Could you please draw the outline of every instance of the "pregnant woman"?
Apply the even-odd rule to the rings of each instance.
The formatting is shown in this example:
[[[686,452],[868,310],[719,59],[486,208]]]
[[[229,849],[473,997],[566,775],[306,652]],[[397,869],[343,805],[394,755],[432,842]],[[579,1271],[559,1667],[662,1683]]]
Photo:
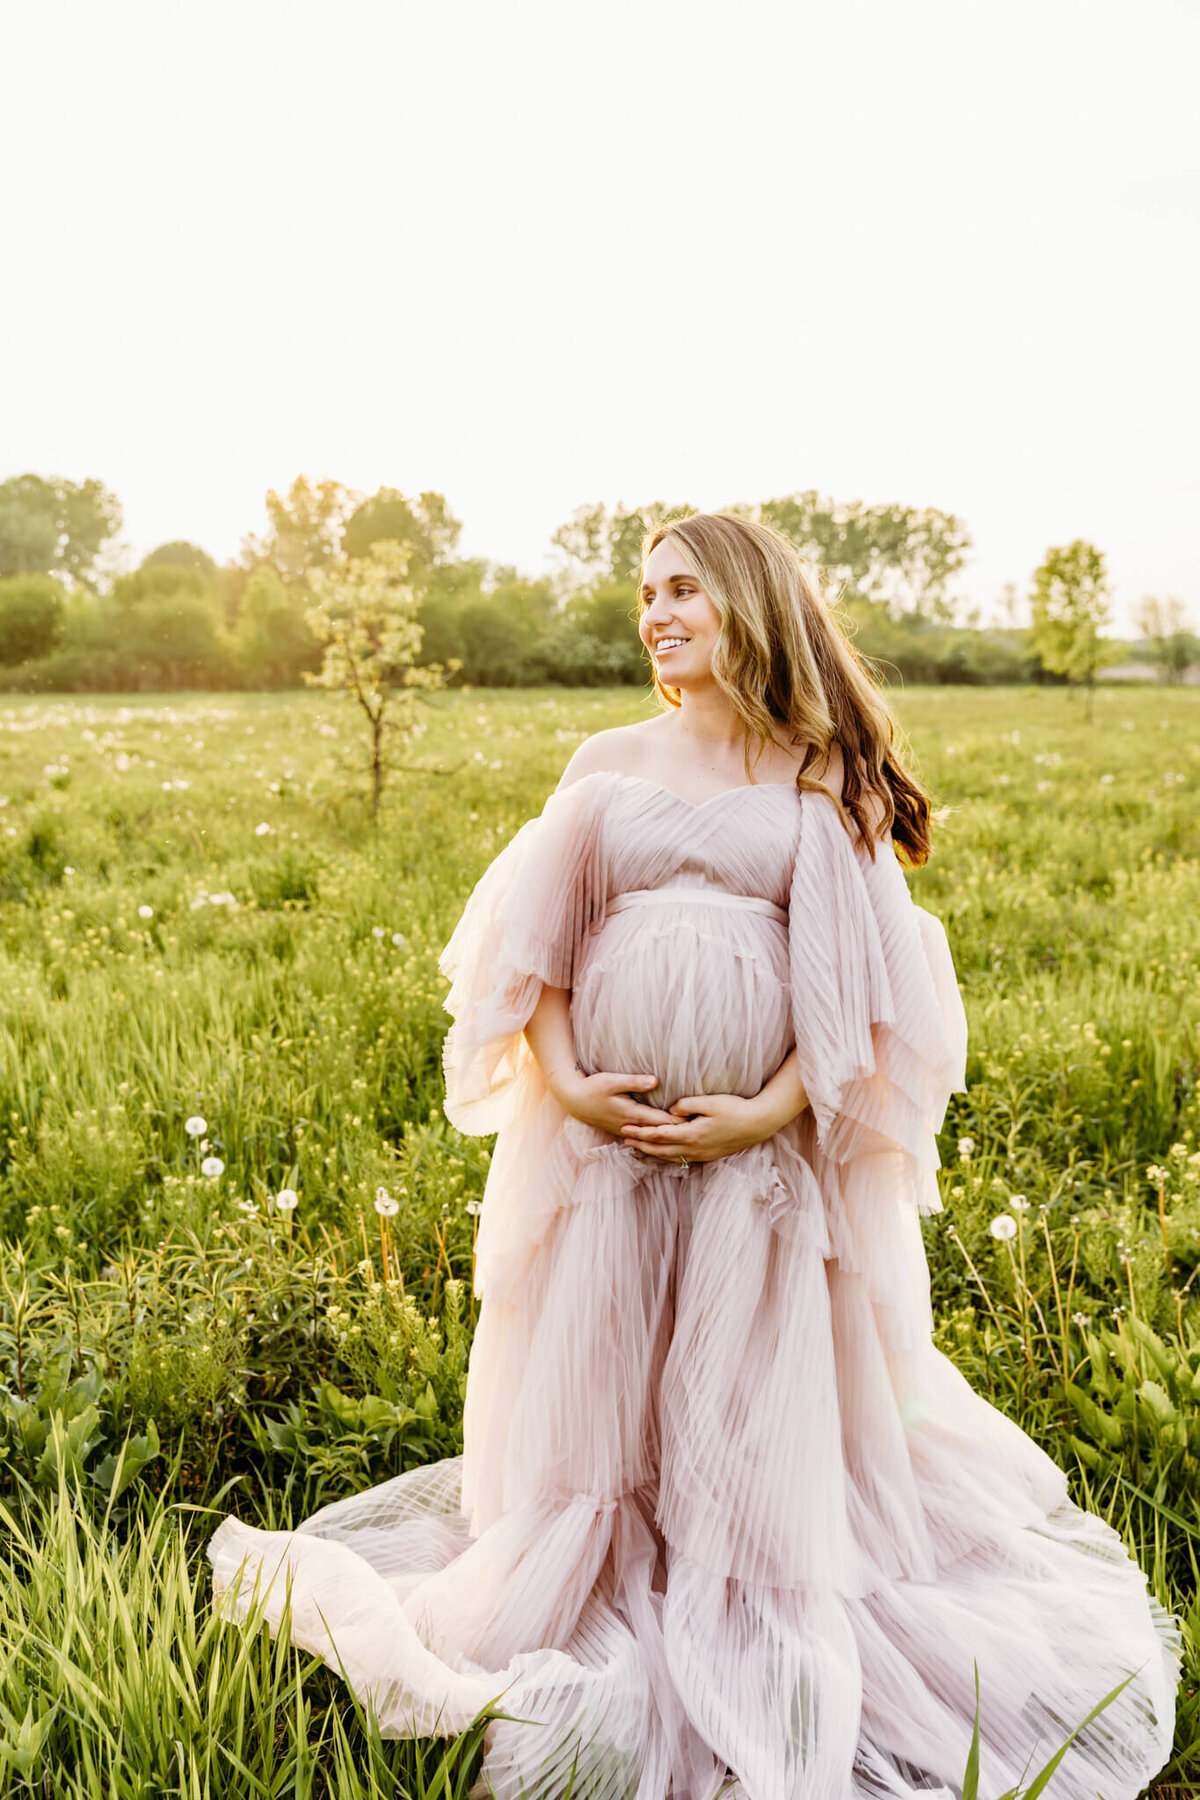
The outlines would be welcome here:
[[[831,1800],[960,1800],[980,1672],[980,1793],[991,1797],[1027,1778],[1111,1688],[1127,1685],[1070,1746],[1050,1783],[1056,1800],[1134,1800],[1171,1753],[1181,1634],[1112,1528],[1070,1501],[1064,1472],[935,1348],[920,1215],[939,1210],[936,1134],[965,1075],[966,1022],[943,926],[912,902],[896,852],[916,866],[930,854],[930,802],[893,753],[894,725],[876,686],[784,537],[720,512],[671,521],[646,537],[638,613],[663,709],[652,721],[596,734],[579,748],[539,816],[526,822],[482,876],[441,956],[453,1022],[444,1047],[447,1117],[465,1133],[498,1133],[483,1202],[463,1454],[329,1505],[289,1534],[224,1520],[210,1542],[215,1587],[232,1616],[244,1617],[257,1578],[274,1628],[290,1587],[292,1638],[341,1670],[390,1735],[454,1735],[499,1696],[476,1793],[531,1800]]]

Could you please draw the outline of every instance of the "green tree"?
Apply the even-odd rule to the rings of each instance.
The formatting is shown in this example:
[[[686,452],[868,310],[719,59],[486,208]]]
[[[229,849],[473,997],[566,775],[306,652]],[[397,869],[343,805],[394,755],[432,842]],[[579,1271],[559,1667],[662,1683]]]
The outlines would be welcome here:
[[[610,511],[604,504],[582,505],[552,536],[551,542],[566,560],[559,573],[559,582],[566,593],[595,588],[607,583],[627,583],[636,587],[641,565],[641,546],[645,533],[668,518],[683,516],[697,509],[686,505],[670,506],[657,502],[632,510],[619,505]]]
[[[293,482],[286,495],[268,489],[265,499],[269,530],[262,536],[248,534],[241,547],[242,562],[248,567],[267,562],[286,584],[305,587],[309,571],[330,566],[340,553],[343,527],[361,498],[336,481],[328,479],[316,482],[301,474]]]
[[[1034,575],[1031,597],[1033,645],[1046,670],[1065,675],[1070,683],[1084,683],[1086,695],[1085,717],[1091,721],[1094,678],[1099,669],[1121,659],[1121,646],[1101,638],[1100,631],[1110,618],[1110,594],[1103,552],[1084,540],[1076,539],[1068,545],[1051,548]]]
[[[859,599],[885,606],[893,619],[913,614],[944,621],[954,616],[947,586],[964,564],[973,541],[957,517],[932,509],[840,503],[807,491],[754,506],[733,503],[722,510],[772,525],[783,533],[806,559],[817,564],[844,587],[846,599]],[[655,503],[638,509],[584,505],[551,538],[567,561],[561,578],[568,592],[627,583],[636,587],[644,532],[665,520],[690,513],[694,508]]]
[[[176,540],[161,545],[147,555],[140,565],[141,570],[162,565],[196,569],[215,585],[218,575],[217,563],[202,549],[184,540]]]
[[[456,559],[437,565],[430,573],[419,603],[417,618],[423,629],[421,663],[446,662],[453,657],[460,665],[460,680],[485,685],[528,685],[535,679],[528,653],[531,639],[536,646],[557,614],[558,603],[549,578],[529,579],[512,567],[476,559]],[[495,645],[506,673],[502,674],[488,662],[491,647]],[[476,633],[474,620],[483,619],[483,635]]]
[[[416,619],[417,598],[407,580],[408,546],[386,539],[375,544],[366,558],[342,558],[330,567],[309,571],[309,585],[317,601],[305,614],[314,635],[325,648],[319,672],[303,671],[304,684],[347,693],[362,709],[371,737],[366,768],[370,778],[372,821],[376,826],[385,778],[392,767],[391,745],[409,742],[423,734],[425,724],[416,715],[418,691],[444,687],[445,677],[460,665],[417,665],[423,631]]]
[[[964,565],[973,540],[958,517],[932,508],[919,509],[894,505],[869,506],[860,501],[838,502],[808,490],[764,503],[758,510],[759,518],[784,533],[804,558],[816,564],[843,586],[845,599],[864,599],[885,607],[893,620],[912,614],[947,622],[955,611],[947,586]]]
[[[586,593],[573,597],[564,610],[564,617],[600,642],[632,647],[639,656],[646,655],[638,634],[638,609],[636,584],[634,579],[622,582],[606,582]]]
[[[598,659],[609,671],[609,679],[632,684],[651,681],[652,664],[638,633],[637,576],[629,580],[603,582],[593,590],[573,596],[563,610],[563,621],[583,640],[604,650]]]
[[[86,582],[102,546],[121,528],[122,516],[118,499],[98,480],[90,479],[81,483],[45,479],[31,472],[0,483],[0,577],[25,573],[56,574],[72,584]]]
[[[143,606],[149,602],[159,603],[180,595],[212,597],[216,584],[200,569],[179,564],[163,563],[151,564],[143,563],[137,571],[117,577],[113,585],[112,598],[115,607],[127,611]]]
[[[0,578],[0,664],[13,665],[49,654],[59,641],[62,629],[65,595],[61,584],[46,574],[33,573]]]
[[[209,689],[226,685],[232,674],[223,608],[214,579],[201,568],[180,563],[154,562],[116,578],[110,597],[97,603],[86,629],[90,635],[101,635],[108,650],[118,657],[123,683],[145,690],[191,687]]]
[[[449,560],[462,532],[462,523],[450,513],[445,497],[435,492],[425,492],[412,501],[396,490],[385,488],[359,503],[347,521],[341,544],[342,554],[349,558],[363,558],[378,541],[406,542],[411,548],[407,582],[420,594],[427,589],[432,571]]]
[[[297,684],[305,668],[314,672],[321,666],[322,651],[294,591],[288,589],[274,569],[264,564],[250,573],[242,594],[239,617],[232,633],[233,653],[246,686],[257,688],[279,688]]]
[[[1162,678],[1168,683],[1176,684],[1182,681],[1190,664],[1200,651],[1195,634],[1191,632],[1184,603],[1174,595],[1163,598],[1144,595],[1134,609],[1134,622],[1151,650]]]
[[[137,688],[143,691],[184,688],[219,689],[229,685],[230,668],[218,601],[211,589],[199,592],[181,588],[148,597],[143,603],[129,610],[111,641]]]

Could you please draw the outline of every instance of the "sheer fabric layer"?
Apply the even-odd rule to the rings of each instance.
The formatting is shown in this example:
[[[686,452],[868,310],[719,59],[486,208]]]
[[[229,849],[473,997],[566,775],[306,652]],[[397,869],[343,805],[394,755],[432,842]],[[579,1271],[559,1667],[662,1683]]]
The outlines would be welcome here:
[[[453,1022],[444,1049],[448,1117],[464,1131],[497,1131],[477,1243],[478,1318],[464,1416],[464,1455],[342,1500],[284,1534],[225,1519],[208,1547],[223,1607],[244,1618],[250,1580],[272,1581],[267,1616],[277,1630],[290,1580],[292,1637],[342,1670],[391,1735],[454,1735],[497,1695],[510,1718],[491,1724],[477,1794],[557,1800],[568,1790],[589,1800],[712,1800],[730,1769],[742,1800],[958,1800],[974,1710],[973,1658],[981,1683],[981,1792],[1001,1792],[1043,1761],[1101,1696],[1132,1672],[1125,1691],[1073,1745],[1053,1777],[1058,1800],[1133,1800],[1170,1754],[1181,1637],[1114,1530],[1071,1504],[1063,1471],[935,1350],[920,1215],[938,1209],[936,1134],[965,1071],[966,1025],[946,937],[938,921],[913,904],[895,855],[854,848],[829,801],[778,787],[739,791],[699,807],[637,778],[589,776],[555,793],[481,876],[442,958]],[[707,1164],[665,1163],[568,1116],[546,1088],[521,1034],[545,982],[569,988],[581,1066],[657,1072],[659,1102],[707,1091],[755,1093],[794,1044],[812,1108],[760,1145]],[[786,905],[788,926],[761,912],[679,899],[607,911],[609,898],[629,890],[691,884]]]

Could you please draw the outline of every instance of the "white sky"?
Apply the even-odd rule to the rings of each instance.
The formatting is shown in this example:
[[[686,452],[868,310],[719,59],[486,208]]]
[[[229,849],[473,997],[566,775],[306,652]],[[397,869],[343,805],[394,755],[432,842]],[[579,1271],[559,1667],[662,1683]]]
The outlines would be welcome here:
[[[460,549],[544,572],[551,532],[583,502],[725,505],[814,488],[843,499],[939,506],[964,518],[977,548],[961,590],[989,610],[1005,581],[1026,585],[1046,546],[1085,535],[1106,550],[1117,593],[1116,629],[1141,592],[1178,593],[1200,625],[1200,131],[1200,0],[754,0],[718,7],[705,0],[487,0],[195,1],[48,0],[3,11],[0,478],[25,471],[104,480],[122,499],[129,560],[176,536],[228,558],[264,520],[262,494],[303,472],[361,489],[441,490],[465,527]]]

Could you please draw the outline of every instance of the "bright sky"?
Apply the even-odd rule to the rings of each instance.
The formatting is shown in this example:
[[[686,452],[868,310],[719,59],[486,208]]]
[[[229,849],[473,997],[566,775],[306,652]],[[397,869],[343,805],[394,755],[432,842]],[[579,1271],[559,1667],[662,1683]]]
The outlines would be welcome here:
[[[725,505],[815,488],[839,498],[935,506],[961,515],[977,545],[961,589],[988,612],[1006,581],[1023,590],[1047,546],[1084,535],[1106,551],[1117,592],[1116,629],[1141,592],[1178,593],[1200,626],[1200,157],[1195,100],[1200,64],[1200,0],[823,0],[605,0],[604,5],[541,0],[142,3],[63,0],[3,11],[0,151],[6,172],[0,305],[0,478],[25,471],[104,480],[123,501],[128,561],[177,536],[227,559],[264,520],[262,494],[303,472],[361,489],[440,490],[465,526],[460,549],[545,572],[551,532],[583,502]]]

